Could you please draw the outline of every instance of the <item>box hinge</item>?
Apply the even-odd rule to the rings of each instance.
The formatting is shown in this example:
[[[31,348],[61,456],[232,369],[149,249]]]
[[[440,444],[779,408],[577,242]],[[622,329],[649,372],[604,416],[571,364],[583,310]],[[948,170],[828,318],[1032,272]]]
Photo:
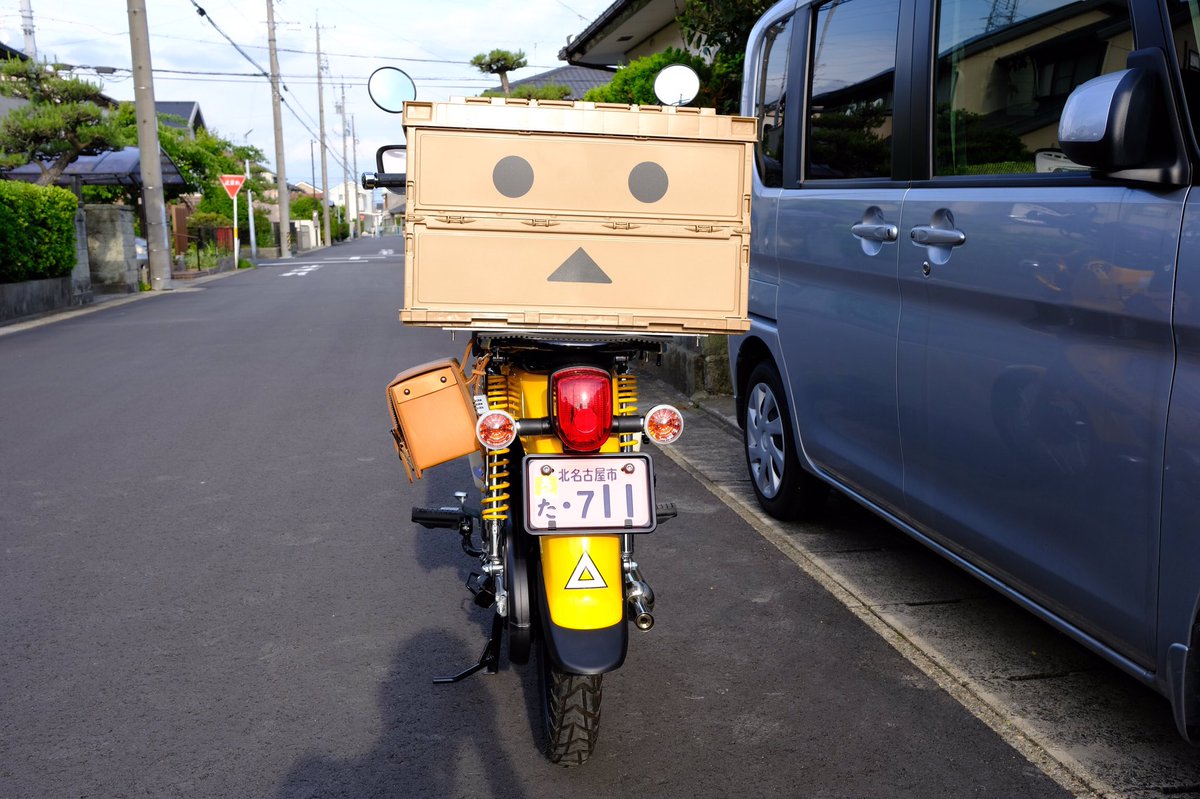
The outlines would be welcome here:
[[[686,226],[687,230],[698,233],[712,233],[716,231],[717,227],[713,225],[698,224],[694,225]]]
[[[465,224],[474,222],[476,220],[460,215],[449,215],[445,216],[434,217],[440,222],[450,224]]]
[[[536,219],[524,220],[522,223],[533,227],[552,227],[561,223],[548,219],[534,218]]]
[[[635,229],[640,226],[628,222],[615,221],[602,224],[604,227],[616,230],[628,230]]]

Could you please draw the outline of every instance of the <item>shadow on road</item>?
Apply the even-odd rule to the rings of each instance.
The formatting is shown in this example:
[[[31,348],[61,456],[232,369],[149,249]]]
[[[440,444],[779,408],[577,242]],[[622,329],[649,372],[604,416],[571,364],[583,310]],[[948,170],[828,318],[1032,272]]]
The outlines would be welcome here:
[[[459,795],[466,786],[489,786],[481,795],[523,798],[518,777],[506,753],[499,747],[494,715],[496,704],[486,680],[475,678],[439,690],[422,678],[414,679],[414,663],[433,662],[454,666],[472,662],[479,654],[468,650],[454,637],[442,631],[428,630],[415,635],[396,652],[388,676],[380,686],[377,698],[382,730],[375,745],[361,756],[342,760],[316,755],[299,760],[284,778],[276,794],[277,799],[395,797],[399,799]]]

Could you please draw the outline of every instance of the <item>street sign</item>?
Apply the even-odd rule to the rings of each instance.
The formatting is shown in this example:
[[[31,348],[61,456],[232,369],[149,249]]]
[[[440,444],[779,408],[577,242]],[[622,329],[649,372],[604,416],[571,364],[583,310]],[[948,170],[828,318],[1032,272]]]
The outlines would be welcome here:
[[[235,198],[246,179],[245,175],[221,175],[220,180],[227,193],[231,199]]]

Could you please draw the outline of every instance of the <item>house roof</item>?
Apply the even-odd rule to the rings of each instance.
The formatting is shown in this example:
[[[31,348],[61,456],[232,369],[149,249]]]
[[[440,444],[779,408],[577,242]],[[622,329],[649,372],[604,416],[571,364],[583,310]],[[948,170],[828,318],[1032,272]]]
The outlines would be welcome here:
[[[612,70],[584,66],[568,65],[510,83],[510,89],[525,85],[538,87],[552,84],[565,85],[572,89],[566,99],[581,100],[589,89],[605,85],[611,81],[614,74]],[[498,86],[492,89],[498,92],[502,89]]]
[[[173,120],[165,120],[163,124],[180,129],[186,128],[194,131],[207,128],[198,103],[194,101],[155,101],[155,107],[157,114],[165,114],[184,119],[186,124],[181,124]]]
[[[89,156],[79,156],[68,166],[56,183],[61,186],[72,186],[77,179],[81,185],[141,185],[141,155],[138,147],[127,147],[122,149]],[[164,186],[184,186],[185,182],[177,167],[166,153],[160,150],[161,169]],[[30,163],[7,171],[3,175],[9,179],[35,182],[41,177],[41,171],[37,164]]]
[[[5,60],[14,58],[22,60],[28,60],[28,56],[24,52],[0,43],[0,58]]]
[[[682,10],[682,4],[677,0],[616,0],[581,33],[574,37],[558,54],[559,59],[575,65],[609,66],[627,63],[626,53],[671,23]]]

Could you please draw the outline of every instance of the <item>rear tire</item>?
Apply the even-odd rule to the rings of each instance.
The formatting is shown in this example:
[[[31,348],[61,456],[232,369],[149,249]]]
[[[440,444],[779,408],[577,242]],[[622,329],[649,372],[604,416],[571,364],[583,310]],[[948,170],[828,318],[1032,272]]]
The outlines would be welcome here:
[[[566,767],[580,766],[590,758],[598,741],[602,692],[602,675],[580,675],[564,673],[556,669],[543,644],[539,660],[539,676],[542,690],[544,731],[546,738],[544,753],[550,762]]]
[[[822,508],[828,494],[828,486],[802,467],[792,431],[793,427],[782,382],[775,367],[766,360],[754,366],[746,385],[745,396],[747,401],[744,428],[744,447],[752,484],[760,506],[770,515],[781,520],[791,520],[813,516]]]

